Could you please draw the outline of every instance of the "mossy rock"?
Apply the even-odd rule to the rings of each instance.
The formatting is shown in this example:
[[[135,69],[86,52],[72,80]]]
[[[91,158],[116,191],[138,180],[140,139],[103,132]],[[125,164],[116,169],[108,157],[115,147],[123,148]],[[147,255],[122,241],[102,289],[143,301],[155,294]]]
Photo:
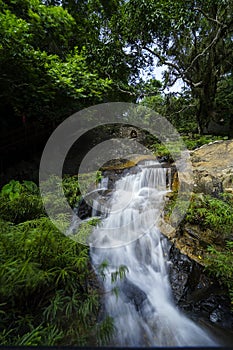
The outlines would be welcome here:
[[[133,167],[139,164],[139,162],[145,161],[148,160],[153,160],[157,159],[153,156],[151,155],[129,155],[128,157],[124,158],[120,158],[111,160],[106,163],[102,166],[100,170],[102,171],[109,170],[122,170]]]

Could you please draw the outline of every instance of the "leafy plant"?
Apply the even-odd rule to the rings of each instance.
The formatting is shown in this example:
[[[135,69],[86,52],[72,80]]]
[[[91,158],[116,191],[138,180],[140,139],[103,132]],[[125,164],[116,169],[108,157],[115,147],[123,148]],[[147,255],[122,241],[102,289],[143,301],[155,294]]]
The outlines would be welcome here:
[[[195,223],[209,228],[214,231],[220,235],[222,234],[223,238],[227,237],[231,237],[233,230],[233,207],[228,201],[222,199],[212,197],[208,195],[194,195],[191,200],[189,208],[186,215],[186,220],[192,223]]]
[[[4,186],[0,194],[1,198],[0,212],[1,216],[0,223],[0,296],[1,304],[0,335],[1,345],[27,345],[31,346],[54,345],[88,345],[91,339],[97,345],[97,330],[96,325],[99,308],[100,296],[89,281],[97,279],[91,267],[88,248],[63,235],[51,222],[45,215],[36,184],[27,182],[12,181],[8,186]],[[77,178],[65,182],[67,196],[73,196],[71,201],[75,201],[76,194],[69,189],[70,183],[73,188],[78,189]],[[25,207],[19,207],[25,200],[30,209],[25,212]],[[90,229],[99,221],[94,218],[89,225]],[[13,209],[10,213],[6,212],[9,208]],[[36,207],[35,203],[41,204]],[[9,333],[5,330],[10,328]],[[61,215],[60,220],[64,221]]]
[[[23,181],[21,184],[19,181],[11,180],[10,182],[2,187],[0,194],[0,215],[4,220],[13,222],[18,223],[30,219],[31,217],[35,218],[39,217],[44,214],[44,210],[43,205],[41,199],[39,195],[39,190],[36,184],[30,181]]]
[[[72,235],[71,237],[76,241],[83,244],[88,244],[88,239],[92,232],[94,227],[100,223],[100,219],[98,218],[91,218],[87,221],[85,221],[80,224],[77,229]]]
[[[114,321],[112,317],[108,316],[105,319],[97,325],[97,335],[98,345],[107,345],[110,340],[115,330]]]
[[[96,174],[96,184],[98,184],[102,179],[103,178],[102,173],[101,171],[97,171]]]
[[[208,256],[206,260],[208,270],[213,273],[218,277],[220,282],[224,284],[228,287],[231,299],[232,306],[233,308],[233,242],[231,241],[227,241],[224,249],[219,250],[212,246],[208,246]]]
[[[111,279],[112,283],[116,282],[118,278],[121,280],[125,278],[127,272],[129,272],[129,271],[126,265],[120,265],[118,269],[115,271],[111,273]]]
[[[190,135],[186,136],[183,135],[182,137],[184,141],[185,144],[189,150],[193,150],[206,144],[219,140],[227,139],[227,137],[216,136],[210,135],[204,135],[200,136],[199,134],[195,134],[191,136]]]
[[[72,208],[78,203],[81,198],[81,195],[80,188],[78,180],[78,176],[71,176],[65,175],[62,182],[64,192],[67,199],[69,203]]]

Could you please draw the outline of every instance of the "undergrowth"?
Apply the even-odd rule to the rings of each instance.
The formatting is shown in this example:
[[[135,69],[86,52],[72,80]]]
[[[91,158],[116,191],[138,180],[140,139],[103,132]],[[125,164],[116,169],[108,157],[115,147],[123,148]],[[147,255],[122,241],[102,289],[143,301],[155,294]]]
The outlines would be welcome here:
[[[181,134],[181,139],[183,142],[183,144],[180,143],[179,140],[170,141],[165,144],[155,138],[151,137],[148,142],[148,146],[155,156],[160,158],[164,158],[166,161],[171,162],[176,158],[180,156],[180,151],[185,147],[189,150],[193,150],[202,146],[210,143],[216,141],[222,140],[226,140],[228,137],[224,137],[209,135],[204,135],[200,136],[199,134],[185,135],[187,134]]]
[[[217,234],[222,236],[223,239],[233,239],[233,196],[226,194],[222,195],[218,198],[215,198],[209,195],[195,194],[191,199],[189,208],[186,215],[186,221],[191,222],[189,223],[197,224],[204,228],[209,228]]]
[[[91,345],[96,346],[107,343],[114,329],[113,320],[108,316],[100,322],[98,318],[100,303],[100,293],[96,286],[96,277],[91,267],[88,247],[78,243],[64,235],[53,225],[45,213],[38,188],[35,184],[29,181],[19,182],[13,180],[2,188],[0,194],[0,344],[10,346],[30,346],[73,345],[78,346]],[[64,179],[64,190],[72,207],[80,196],[77,177]],[[89,227],[85,227],[89,233]]]

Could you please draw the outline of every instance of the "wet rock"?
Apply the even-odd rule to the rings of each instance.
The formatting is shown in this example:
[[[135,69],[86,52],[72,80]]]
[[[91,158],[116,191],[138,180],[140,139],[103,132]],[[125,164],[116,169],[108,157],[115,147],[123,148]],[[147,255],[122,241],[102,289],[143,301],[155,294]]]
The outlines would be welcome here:
[[[138,312],[141,308],[143,303],[147,298],[146,294],[138,287],[134,284],[128,280],[127,279],[123,281],[122,288],[123,289],[121,289],[124,294],[124,296],[123,296],[126,300],[128,302],[132,302],[135,306],[135,307]]]
[[[173,245],[170,249],[169,256],[171,263],[169,273],[174,300],[179,307],[189,314],[192,318],[197,320],[202,319],[206,322],[217,324],[223,328],[228,329],[233,329],[233,314],[231,310],[231,305],[226,288],[220,285],[216,278],[207,274],[202,266],[182,253]]]
[[[140,171],[142,170],[136,165],[137,166],[130,167],[132,168],[125,169],[123,170],[122,175],[123,176],[129,175],[132,174],[136,174]]]
[[[218,322],[222,320],[222,316],[220,311],[217,309],[213,311],[210,315],[210,321],[214,323]]]
[[[77,214],[80,219],[83,220],[89,217],[91,217],[92,212],[92,208],[83,198],[78,205],[76,211]]]
[[[177,304],[181,300],[184,295],[186,289],[190,271],[192,270],[192,263],[191,265],[190,260],[187,256],[183,255],[182,254],[182,259],[180,253],[178,249],[173,246],[172,246],[170,250],[170,254],[169,258],[172,264],[170,267],[170,280],[172,288],[174,298]]]
[[[108,179],[108,189],[110,190],[114,189],[115,185],[115,182],[121,178],[122,176],[122,171],[124,170],[107,170],[103,171],[103,177],[109,178]]]

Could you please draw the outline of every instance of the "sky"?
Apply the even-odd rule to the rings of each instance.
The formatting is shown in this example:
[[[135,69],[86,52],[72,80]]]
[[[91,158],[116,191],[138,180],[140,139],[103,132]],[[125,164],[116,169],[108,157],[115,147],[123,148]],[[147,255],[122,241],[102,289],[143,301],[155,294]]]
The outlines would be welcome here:
[[[151,73],[153,78],[158,80],[161,81],[163,80],[162,74],[167,68],[167,66],[165,65],[158,67],[155,66],[154,71]],[[173,86],[166,89],[165,90],[164,92],[166,93],[171,92],[180,92],[184,86],[184,81],[183,83],[182,79],[179,79]],[[145,78],[149,76],[148,75],[148,74],[144,72],[146,71],[142,72],[142,74]],[[151,79],[151,76],[150,77]]]

